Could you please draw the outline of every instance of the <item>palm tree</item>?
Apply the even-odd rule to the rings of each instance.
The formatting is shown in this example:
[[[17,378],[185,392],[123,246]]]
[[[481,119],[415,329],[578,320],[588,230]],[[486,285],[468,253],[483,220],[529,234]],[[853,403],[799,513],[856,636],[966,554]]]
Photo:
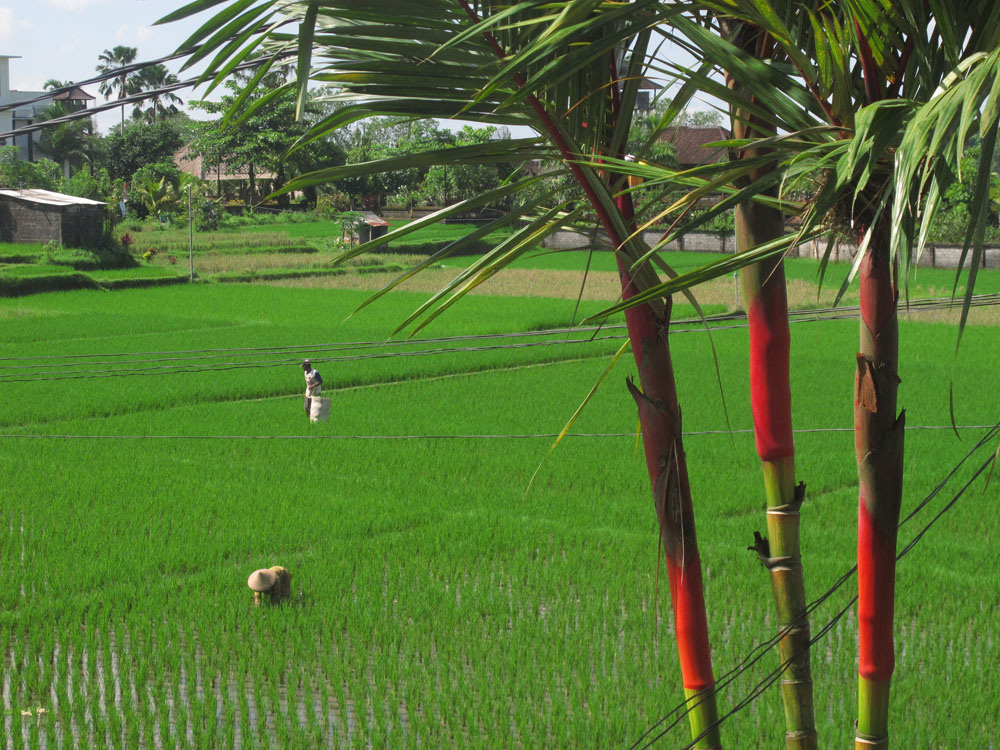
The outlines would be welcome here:
[[[99,56],[99,63],[96,67],[97,72],[103,75],[107,75],[123,69],[135,62],[138,52],[137,48],[119,45],[110,50],[105,50]],[[109,99],[117,92],[117,98],[122,99],[135,92],[137,73],[133,72],[123,72],[119,75],[102,82],[99,87],[99,92]],[[124,105],[122,105],[122,127],[124,127]]]
[[[93,124],[89,118],[83,118],[48,126],[42,129],[38,145],[43,154],[62,166],[65,178],[69,179],[72,171],[90,159],[93,134]],[[41,114],[40,121],[56,119],[69,114],[61,102],[54,102]]]
[[[270,34],[265,45],[271,52],[299,52],[297,91],[303,101],[309,76],[340,86],[348,106],[321,123],[316,134],[370,115],[455,116],[493,123],[534,126],[542,138],[421,156],[426,160],[546,158],[574,177],[619,254],[624,299],[603,314],[625,311],[643,392],[636,394],[668,563],[675,562],[676,514],[690,522],[684,466],[663,449],[677,446],[672,406],[658,414],[643,397],[674,404],[666,334],[671,294],[757,262],[771,263],[757,278],[777,279],[776,260],[801,241],[836,235],[857,243],[859,249],[850,279],[860,278],[862,351],[853,364],[859,496],[858,556],[860,629],[858,747],[888,747],[889,687],[894,668],[892,630],[896,528],[901,500],[903,415],[897,416],[898,278],[916,263],[945,186],[955,177],[969,134],[981,135],[980,181],[988,180],[1000,112],[995,91],[1000,90],[1000,5],[986,0],[947,5],[910,0],[891,3],[760,0],[606,3],[578,0],[534,6],[478,6],[482,21],[463,0],[434,0],[404,18],[331,0],[297,6],[286,20],[280,2],[262,3],[258,14],[235,23],[224,13],[204,25],[193,43],[212,40],[195,55],[200,60],[229,42],[210,36],[221,30],[248,38],[278,19],[300,22],[298,35]],[[696,67],[677,70],[683,82],[680,106],[697,89],[730,104],[738,126],[730,146],[739,158],[683,172],[620,158],[648,34],[654,31],[696,53]],[[691,219],[684,213],[662,244],[737,205],[746,216],[742,251],[673,280],[660,281],[653,267],[660,261],[631,232],[639,224],[693,208],[706,191],[725,191],[721,204]],[[457,277],[404,323],[432,318],[525,251],[526,245],[558,227],[587,225],[587,213],[551,193],[522,207],[529,226]],[[648,205],[635,218],[621,179],[625,173],[646,179],[646,190],[686,185],[688,194],[651,215]],[[972,295],[988,209],[988,190],[977,191],[963,256],[972,256],[959,337]],[[526,178],[417,222],[394,236],[533,184]],[[410,159],[319,172],[299,184],[415,164]],[[757,232],[759,206],[800,217],[799,230],[777,233],[775,221]],[[795,483],[788,456],[761,450],[763,464],[780,462],[777,484],[784,498]],[[206,74],[219,84],[228,62],[252,49],[236,45],[223,51]],[[196,0],[164,20],[187,17],[214,4]],[[692,730],[702,736],[715,704],[693,717]],[[627,47],[639,62],[620,75],[615,67]],[[672,592],[678,624],[689,601],[675,588]],[[764,284],[747,279],[752,299],[769,297]],[[750,47],[738,29],[750,29],[765,55]],[[764,409],[776,438],[781,415],[767,415]],[[678,636],[705,634],[698,624]],[[682,664],[696,652],[682,646]],[[714,74],[724,70],[729,86]]]
[[[740,285],[748,323],[750,359],[751,400],[756,446],[764,473],[768,537],[760,542],[761,557],[770,574],[780,633],[779,652],[781,663],[790,665],[781,683],[785,708],[787,750],[809,750],[817,746],[812,693],[812,678],[809,648],[810,635],[799,541],[800,510],[804,497],[804,484],[796,485],[789,374],[790,346],[787,295],[782,257],[753,262],[740,271]],[[784,217],[778,208],[746,200],[735,207],[735,227],[738,251],[745,251],[781,237],[784,233]],[[719,29],[736,48],[760,60],[774,59],[775,46],[770,37],[755,27],[722,18]],[[731,115],[733,140],[758,140],[776,135],[772,125],[754,117],[745,107],[733,108]],[[745,188],[757,181],[767,182],[775,169],[772,163],[750,171],[735,184]],[[749,106],[755,103],[754,95],[727,74],[727,85],[736,98],[744,98]],[[730,156],[731,162],[753,162],[760,157],[758,150],[733,148]],[[776,187],[772,185],[763,192],[770,197],[777,197]]]
[[[403,324],[424,325],[466,293],[538,244],[539,239],[563,227],[585,228],[596,218],[617,250],[623,297],[628,298],[659,282],[658,273],[644,260],[648,249],[636,236],[636,216],[623,176],[608,167],[622,163],[650,33],[641,13],[621,13],[607,28],[581,29],[575,41],[586,41],[585,53],[561,40],[561,29],[582,20],[540,7],[507,9],[489,2],[473,7],[464,0],[432,0],[414,5],[403,15],[363,10],[364,24],[337,24],[338,13],[358,19],[357,3],[328,0],[321,5],[288,6],[275,1],[265,14],[231,24],[223,13],[205,23],[190,44],[205,43],[190,62],[211,55],[217,47],[214,33],[225,26],[230,36],[265,27],[283,12],[301,22],[299,36],[284,47],[299,50],[297,78],[274,91],[297,91],[301,110],[309,75],[342,88],[352,101],[313,129],[313,137],[367,116],[394,115],[461,118],[486,124],[529,126],[537,135],[324,170],[291,182],[295,188],[365,172],[389,171],[419,165],[543,159],[553,163],[552,177],[572,176],[577,192],[567,197],[556,187],[542,189],[515,212],[492,222],[400,277],[380,292],[385,293],[408,276],[491,231],[523,217],[527,226],[460,274]],[[721,748],[699,557],[681,431],[681,421],[668,341],[671,301],[669,296],[628,310],[626,318],[639,383],[627,382],[639,412],[644,448],[670,583],[684,692],[691,705],[690,728],[698,748]],[[447,207],[427,219],[414,221],[382,239],[387,242],[446,216],[488,204],[544,182],[544,176],[524,176],[480,196]],[[226,59],[244,52],[229,47],[211,64],[207,75],[221,83]],[[197,1],[163,20],[177,20],[210,6]],[[579,162],[589,154],[601,155],[606,163],[585,165]],[[621,6],[628,10],[653,5],[644,0]],[[248,85],[253,87],[268,72],[265,64]],[[280,34],[265,43],[280,52]],[[317,26],[322,43],[312,45]],[[624,53],[631,49],[630,63],[623,64]],[[684,95],[674,100],[683,109]]]
[[[168,91],[159,93],[149,93],[145,98],[145,110],[142,103],[136,103],[133,112],[133,118],[153,122],[159,119],[163,119],[178,112],[177,105],[183,103],[182,99],[174,93]],[[141,70],[135,80],[136,93],[145,92],[154,92],[179,82],[178,77],[172,73],[162,64],[153,64],[145,67]]]
[[[899,274],[905,279],[918,258],[944,189],[955,177],[970,135],[982,136],[981,179],[985,186],[996,143],[998,116],[994,92],[1000,78],[1000,7],[984,1],[946,7],[912,0],[892,4],[709,0],[698,4],[714,21],[678,15],[670,20],[675,33],[710,66],[727,72],[728,87],[699,71],[685,72],[687,81],[729,102],[744,126],[730,146],[746,153],[746,158],[701,170],[695,179],[737,191],[728,204],[751,199],[760,206],[775,205],[801,218],[801,229],[778,238],[757,237],[757,246],[650,291],[636,301],[655,298],[748,264],[778,257],[803,239],[833,232],[859,245],[850,279],[858,275],[861,303],[861,347],[855,363],[855,441],[859,480],[858,542],[859,628],[859,706],[856,747],[888,747],[889,686],[894,669],[893,624],[896,539],[902,488],[903,413],[897,416]],[[977,196],[962,256],[971,260],[959,333],[960,339],[981,258],[989,191],[981,190]],[[749,53],[740,40],[717,33],[723,19],[729,27],[743,23],[774,49],[766,60]],[[771,189],[779,183],[790,197],[798,190],[810,194],[808,201],[775,200]],[[691,205],[700,192],[694,191],[678,205]],[[753,171],[759,178],[747,184],[745,177]]]

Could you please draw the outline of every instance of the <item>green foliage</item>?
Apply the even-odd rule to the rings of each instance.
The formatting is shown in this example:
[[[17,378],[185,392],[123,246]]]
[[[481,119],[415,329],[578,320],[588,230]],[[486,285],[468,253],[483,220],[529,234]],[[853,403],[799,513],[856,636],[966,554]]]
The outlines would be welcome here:
[[[90,166],[85,164],[68,179],[64,181],[61,188],[62,192],[72,195],[112,203],[116,201],[116,191],[108,172],[104,167],[99,168],[96,173],[92,173]]]
[[[284,73],[273,72],[247,90],[248,82],[236,80],[226,81],[228,92],[217,101],[201,100],[193,105],[216,116],[227,112],[231,117],[227,122],[222,118],[201,124],[197,137],[192,145],[192,152],[201,155],[206,166],[221,167],[232,173],[248,173],[251,187],[250,199],[253,203],[259,197],[256,183],[260,173],[274,173],[273,188],[278,189],[291,177],[321,166],[334,166],[344,163],[345,157],[342,149],[332,140],[320,139],[288,153],[307,130],[306,124],[295,123],[295,101],[292,92],[271,99],[262,105],[264,98],[284,83]],[[288,196],[283,196],[280,203],[287,206]],[[315,203],[314,193],[309,200]]]
[[[184,145],[183,132],[184,121],[175,119],[158,121],[151,123],[127,123],[124,128],[111,133],[103,139],[106,150],[106,167],[111,178],[129,180],[136,171],[149,164],[172,160],[173,154]]]
[[[41,159],[35,162],[22,161],[19,156],[20,152],[19,148],[15,146],[0,146],[0,184],[6,187],[33,189],[42,189],[58,191],[62,182],[63,176],[61,166],[48,159]]]
[[[83,118],[59,124],[47,126],[41,132],[38,146],[44,155],[61,165],[66,164],[70,172],[79,168],[90,159],[93,151],[92,145],[96,139],[93,132],[93,125],[90,118]],[[61,102],[54,102],[43,113],[41,119],[46,120],[59,118],[69,114]]]

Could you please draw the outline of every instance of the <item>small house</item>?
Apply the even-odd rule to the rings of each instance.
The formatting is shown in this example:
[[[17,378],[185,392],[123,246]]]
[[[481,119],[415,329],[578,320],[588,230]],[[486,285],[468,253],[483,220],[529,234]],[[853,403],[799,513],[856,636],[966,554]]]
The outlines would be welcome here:
[[[681,169],[688,169],[707,164],[714,164],[728,159],[728,154],[725,148],[709,145],[730,138],[730,132],[721,126],[698,127],[684,126],[678,127],[667,127],[659,137],[661,141],[670,143],[675,146],[678,165]]]
[[[372,212],[365,212],[360,222],[359,231],[359,239],[362,244],[379,238],[385,235],[388,231],[389,223],[377,215]]]
[[[103,234],[106,204],[102,202],[40,189],[0,189],[0,242],[43,244],[52,242],[69,247],[93,248],[100,244]]]

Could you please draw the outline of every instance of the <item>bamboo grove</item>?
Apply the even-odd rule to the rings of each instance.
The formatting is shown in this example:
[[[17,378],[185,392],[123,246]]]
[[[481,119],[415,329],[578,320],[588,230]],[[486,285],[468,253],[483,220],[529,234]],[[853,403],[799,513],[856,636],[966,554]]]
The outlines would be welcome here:
[[[503,196],[531,195],[512,211],[399,276],[374,296],[379,297],[429,265],[493,230],[521,222],[521,228],[458,275],[399,325],[417,331],[469,292],[521,257],[541,239],[562,228],[601,226],[617,256],[622,296],[594,319],[624,311],[639,381],[626,383],[637,407],[649,479],[670,586],[684,691],[695,748],[722,748],[695,526],[696,499],[690,493],[669,332],[672,294],[697,294],[697,284],[741,269],[743,298],[749,320],[751,403],[764,484],[767,533],[756,548],[770,574],[779,627],[787,748],[817,747],[799,528],[805,486],[796,477],[788,380],[789,342],[782,255],[802,239],[855,242],[859,251],[841,293],[856,279],[861,301],[859,354],[844,370],[853,372],[858,501],[859,673],[856,748],[889,747],[889,688],[894,669],[893,620],[896,538],[902,492],[904,415],[897,407],[900,361],[897,309],[948,184],[955,178],[971,136],[981,144],[980,181],[988,179],[1000,115],[1000,5],[986,0],[949,5],[921,0],[822,2],[715,0],[694,3],[645,0],[496,3],[443,0],[380,2],[376,7],[351,0],[311,0],[290,4],[276,0],[196,0],[167,17],[166,22],[216,10],[184,45],[191,64],[209,62],[202,78],[212,89],[249,58],[263,58],[254,81],[294,55],[297,78],[272,94],[297,90],[300,111],[312,82],[333,86],[340,107],[306,137],[310,139],[368,116],[437,117],[532,128],[535,136],[321,171],[297,180],[289,189],[367,172],[463,161],[545,162],[545,175],[516,174],[496,191],[453,205],[351,252],[355,254]],[[724,143],[730,159],[683,171],[645,158],[654,141],[698,92],[712,97],[730,112],[732,136]],[[658,249],[729,208],[736,210],[739,253],[678,277],[661,259]],[[647,143],[633,155],[625,152],[638,86],[646,74],[675,79],[672,103]],[[971,263],[957,339],[961,338],[981,256],[989,198],[982,182],[962,255]],[[674,44],[695,59],[690,66],[660,58],[657,47]],[[654,248],[639,241],[640,228],[670,226]],[[709,192],[724,198],[708,211],[692,211]]]

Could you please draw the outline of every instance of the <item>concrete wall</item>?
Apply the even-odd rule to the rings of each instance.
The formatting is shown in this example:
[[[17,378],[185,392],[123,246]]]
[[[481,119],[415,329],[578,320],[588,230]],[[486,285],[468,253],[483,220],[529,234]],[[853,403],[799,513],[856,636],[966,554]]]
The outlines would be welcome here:
[[[676,242],[671,242],[666,249],[671,250],[712,253],[735,253],[736,247],[735,236],[693,232],[686,235]],[[919,260],[917,266],[956,269],[962,250],[961,245],[927,244]],[[543,240],[543,247],[555,249],[585,249],[594,244],[604,249],[611,249],[603,232],[591,233],[590,238],[596,237],[597,243],[591,242],[589,238],[572,232],[561,231]],[[802,244],[790,252],[787,256],[817,259],[824,257],[829,245],[828,240],[814,240]],[[850,262],[857,254],[857,244],[841,242],[830,247],[830,260],[840,262]],[[989,268],[1000,268],[1000,247],[986,247],[980,267]],[[659,242],[662,232],[646,231],[641,236],[646,245],[652,246]],[[966,257],[965,268],[969,267],[972,258]]]
[[[0,196],[0,241],[9,242],[43,244],[50,241],[62,244],[62,215],[59,207],[30,203],[5,196]]]

